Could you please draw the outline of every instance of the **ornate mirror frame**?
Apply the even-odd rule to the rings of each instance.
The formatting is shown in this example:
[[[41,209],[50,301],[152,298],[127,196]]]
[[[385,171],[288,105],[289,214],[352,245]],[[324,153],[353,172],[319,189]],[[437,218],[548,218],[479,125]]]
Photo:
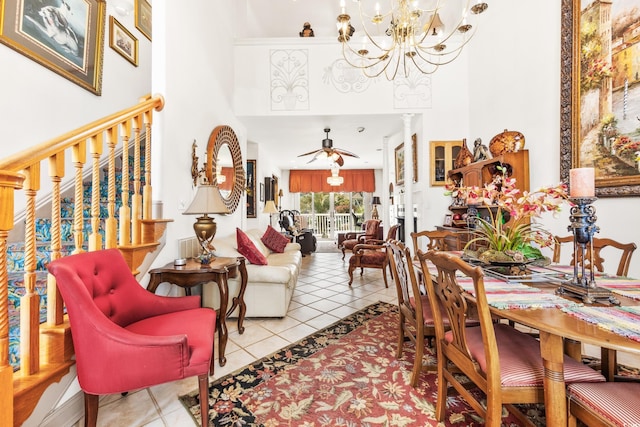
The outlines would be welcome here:
[[[226,125],[221,125],[214,128],[209,138],[207,146],[207,158],[205,166],[205,172],[208,182],[218,188],[217,175],[212,172],[216,170],[218,156],[221,149],[226,144],[230,150],[233,163],[234,175],[234,183],[228,198],[223,195],[223,199],[230,213],[233,213],[237,208],[245,188],[245,175],[244,168],[240,146],[236,135],[232,128]]]
[[[584,165],[580,160],[580,149],[583,139],[580,128],[581,122],[580,68],[581,58],[580,33],[581,0],[562,0],[561,13],[561,97],[560,120],[560,177],[563,182],[568,183],[570,169]],[[615,197],[640,196],[640,174],[635,175],[612,177],[596,178],[596,197]]]

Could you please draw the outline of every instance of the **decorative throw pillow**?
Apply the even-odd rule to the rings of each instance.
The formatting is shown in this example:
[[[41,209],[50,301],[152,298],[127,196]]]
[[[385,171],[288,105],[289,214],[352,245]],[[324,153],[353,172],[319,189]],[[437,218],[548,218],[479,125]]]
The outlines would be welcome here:
[[[262,265],[266,265],[267,263],[266,257],[257,249],[251,240],[248,235],[238,228],[236,230],[236,235],[238,251],[241,254],[252,264]]]
[[[269,224],[264,234],[261,238],[262,243],[268,248],[273,251],[279,253],[283,253],[286,246],[289,242],[289,239],[280,233],[276,230]]]

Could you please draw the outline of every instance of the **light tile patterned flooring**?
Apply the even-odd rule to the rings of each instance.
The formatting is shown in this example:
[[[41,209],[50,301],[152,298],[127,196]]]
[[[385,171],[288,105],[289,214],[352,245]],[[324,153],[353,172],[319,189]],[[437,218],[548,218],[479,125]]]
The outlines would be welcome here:
[[[362,277],[356,269],[352,288],[348,286],[348,254],[342,262],[342,254],[337,252],[325,253],[316,253],[303,257],[302,268],[287,316],[283,318],[245,319],[245,333],[241,335],[237,332],[236,319],[228,319],[229,339],[226,350],[227,364],[221,368],[216,360],[215,374],[210,380],[219,378],[329,325],[366,306],[379,301],[397,303],[396,291],[389,273],[386,274],[390,288],[385,288],[381,270],[365,269]],[[98,427],[133,426],[194,426],[192,417],[178,400],[178,396],[197,389],[197,377],[132,392],[124,397],[115,394],[101,398],[98,422]]]

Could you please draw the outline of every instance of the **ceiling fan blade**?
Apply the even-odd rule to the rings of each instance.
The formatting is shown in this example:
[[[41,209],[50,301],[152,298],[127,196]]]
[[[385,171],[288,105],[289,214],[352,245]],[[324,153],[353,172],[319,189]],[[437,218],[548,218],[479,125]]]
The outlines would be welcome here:
[[[317,154],[319,152],[324,150],[312,150],[314,151],[310,151],[310,152],[298,155],[298,157],[301,157],[313,154]]]
[[[334,151],[339,153],[340,154],[352,157],[359,158],[359,156],[354,153],[341,149],[334,149]]]
[[[341,168],[344,164],[344,160],[343,157],[339,154],[338,153],[338,157],[335,161],[335,163],[339,165]]]
[[[309,163],[310,163],[320,158],[325,157],[326,157],[327,153],[323,150],[318,150],[310,161],[306,162]]]

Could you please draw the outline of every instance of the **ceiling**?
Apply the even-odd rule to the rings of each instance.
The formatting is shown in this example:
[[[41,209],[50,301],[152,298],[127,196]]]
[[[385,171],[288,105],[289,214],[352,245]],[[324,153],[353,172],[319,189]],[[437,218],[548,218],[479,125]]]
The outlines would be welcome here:
[[[403,131],[401,114],[386,115],[320,116],[302,116],[298,114],[294,116],[260,117],[239,117],[247,129],[247,141],[260,143],[261,151],[266,147],[269,153],[275,152],[276,166],[282,169],[329,169],[327,161],[317,160],[309,164],[307,162],[314,156],[296,157],[300,154],[320,149],[325,136],[324,127],[332,128],[328,138],[333,139],[333,147],[350,151],[358,155],[359,159],[346,157],[344,168],[382,168],[383,157],[382,153],[383,137]],[[314,30],[315,37],[336,37],[336,18],[340,11],[338,0],[243,0],[237,4],[238,15],[237,38],[297,37],[305,22],[309,22]],[[358,128],[365,128],[360,133]]]

